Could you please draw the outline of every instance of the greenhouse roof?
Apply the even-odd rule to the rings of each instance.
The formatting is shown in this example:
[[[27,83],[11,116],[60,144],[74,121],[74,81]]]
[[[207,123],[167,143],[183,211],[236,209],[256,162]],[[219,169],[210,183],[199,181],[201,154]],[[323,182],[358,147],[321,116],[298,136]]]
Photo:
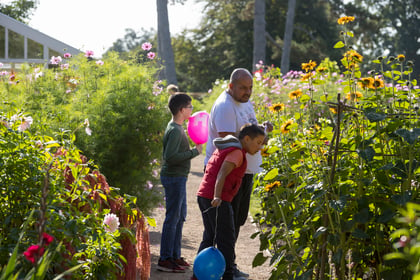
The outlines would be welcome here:
[[[17,63],[46,63],[50,60],[51,56],[61,56],[65,53],[71,53],[73,56],[81,52],[81,51],[73,47],[51,37],[39,31],[32,28],[27,25],[12,18],[4,14],[0,13],[0,62],[12,64]]]

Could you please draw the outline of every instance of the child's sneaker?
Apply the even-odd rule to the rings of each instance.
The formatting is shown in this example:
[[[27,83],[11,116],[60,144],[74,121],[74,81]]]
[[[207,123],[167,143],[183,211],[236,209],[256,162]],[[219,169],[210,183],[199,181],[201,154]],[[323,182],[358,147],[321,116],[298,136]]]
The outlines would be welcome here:
[[[175,260],[174,262],[179,266],[185,269],[188,268],[192,267],[191,266],[188,262],[186,262],[184,258],[181,257],[181,258]]]
[[[178,273],[185,273],[185,269],[176,264],[173,260],[169,259],[167,260],[159,260],[158,263],[157,269],[160,271]]]

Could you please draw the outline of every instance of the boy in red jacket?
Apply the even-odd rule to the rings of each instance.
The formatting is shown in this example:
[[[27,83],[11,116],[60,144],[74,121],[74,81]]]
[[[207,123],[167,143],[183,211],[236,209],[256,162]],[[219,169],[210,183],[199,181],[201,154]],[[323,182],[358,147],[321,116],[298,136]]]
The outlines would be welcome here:
[[[226,260],[226,269],[222,280],[233,280],[233,274],[234,253],[235,239],[235,233],[232,207],[230,203],[238,191],[243,177],[245,173],[247,164],[245,154],[255,154],[260,150],[264,142],[266,136],[263,128],[254,124],[246,124],[241,129],[238,138],[231,135],[221,138],[216,138],[213,142],[217,148],[212,155],[207,164],[204,176],[197,192],[199,208],[201,209],[204,228],[203,239],[200,245],[198,252],[208,247],[213,246],[214,241]]]

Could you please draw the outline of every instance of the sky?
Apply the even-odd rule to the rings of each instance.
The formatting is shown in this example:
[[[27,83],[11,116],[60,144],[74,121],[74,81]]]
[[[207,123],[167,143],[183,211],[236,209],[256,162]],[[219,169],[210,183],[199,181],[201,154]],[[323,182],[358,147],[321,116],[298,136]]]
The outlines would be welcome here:
[[[157,29],[157,17],[156,0],[65,0],[38,0],[38,6],[31,18],[30,17],[29,26],[47,35],[83,51],[92,50],[95,57],[99,57],[118,39],[124,37],[126,28],[130,28],[138,32],[143,28],[147,30],[151,28]],[[201,18],[201,8],[202,4],[196,4],[194,0],[187,0],[185,4],[168,5],[169,22],[171,35],[179,33],[186,28],[193,28],[198,26]]]

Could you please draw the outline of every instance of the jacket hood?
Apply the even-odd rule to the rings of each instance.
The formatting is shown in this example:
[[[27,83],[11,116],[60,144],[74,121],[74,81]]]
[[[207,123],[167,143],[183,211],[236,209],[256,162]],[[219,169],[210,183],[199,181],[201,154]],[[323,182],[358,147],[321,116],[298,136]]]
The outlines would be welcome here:
[[[236,147],[240,149],[242,149],[242,146],[239,140],[239,139],[232,135],[228,135],[222,138],[220,137],[214,139],[213,142],[217,149],[222,150],[231,147]]]

